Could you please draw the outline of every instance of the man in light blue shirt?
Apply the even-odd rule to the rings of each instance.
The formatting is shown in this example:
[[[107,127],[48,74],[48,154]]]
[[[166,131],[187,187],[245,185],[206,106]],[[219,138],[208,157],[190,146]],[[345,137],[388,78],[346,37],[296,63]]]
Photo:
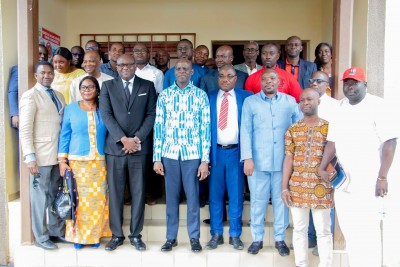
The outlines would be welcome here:
[[[241,161],[244,161],[244,172],[248,177],[248,181],[251,197],[250,215],[251,217],[251,230],[253,242],[248,249],[249,254],[257,254],[259,250],[263,247],[264,229],[264,220],[266,213],[266,208],[271,195],[274,212],[274,232],[275,246],[281,256],[286,256],[290,253],[288,248],[285,243],[285,230],[288,225],[288,209],[284,204],[281,198],[282,168],[284,157],[284,136],[288,127],[299,119],[301,115],[295,99],[291,96],[278,92],[278,86],[280,82],[277,72],[273,69],[266,69],[261,76],[261,81],[262,91],[255,95],[248,97],[243,104],[240,142],[241,150]]]
[[[177,244],[177,236],[179,224],[179,201],[182,188],[182,183],[187,199],[187,224],[192,252],[200,252],[202,248],[199,241],[200,231],[199,180],[203,180],[209,175],[208,166],[211,141],[210,128],[210,107],[207,95],[203,90],[190,83],[190,78],[193,74],[192,63],[187,59],[183,58],[178,61],[174,70],[176,78],[174,84],[161,92],[158,99],[156,109],[156,118],[154,128],[154,144],[153,150],[154,172],[165,176],[166,200],[167,240],[160,250],[165,251],[171,251]]]

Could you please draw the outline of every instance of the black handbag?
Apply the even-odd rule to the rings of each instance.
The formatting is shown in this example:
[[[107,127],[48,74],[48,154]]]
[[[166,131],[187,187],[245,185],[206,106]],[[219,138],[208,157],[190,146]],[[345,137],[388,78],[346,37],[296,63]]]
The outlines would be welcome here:
[[[71,218],[71,214],[72,206],[71,199],[68,188],[66,179],[71,177],[71,175],[66,172],[71,172],[69,171],[67,169],[63,178],[63,181],[59,186],[58,192],[54,201],[52,205],[51,211],[59,216],[59,218],[63,219],[64,220],[69,219]]]

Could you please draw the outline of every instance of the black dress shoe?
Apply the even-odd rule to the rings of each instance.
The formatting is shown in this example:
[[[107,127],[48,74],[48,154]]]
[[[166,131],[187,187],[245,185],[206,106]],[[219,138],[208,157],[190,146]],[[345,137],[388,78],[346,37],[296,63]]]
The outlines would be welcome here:
[[[240,237],[230,237],[229,240],[229,244],[232,245],[233,245],[234,249],[238,250],[242,250],[244,247],[243,243],[240,239]]]
[[[113,251],[114,250],[119,246],[123,244],[125,237],[112,237],[112,238],[106,245],[105,250],[109,251]]]
[[[191,250],[191,251],[197,253],[202,251],[202,247],[199,241],[199,239],[192,238],[191,240],[190,238]]]
[[[218,245],[220,245],[224,244],[224,240],[222,235],[216,234],[214,234],[209,242],[207,243],[206,248],[210,250],[214,249],[218,247]]]
[[[131,245],[135,247],[137,251],[142,251],[146,250],[146,246],[144,242],[141,239],[141,235],[134,237],[130,237],[130,241]]]
[[[173,247],[176,247],[178,243],[177,243],[176,239],[170,239],[172,240],[167,240],[161,248],[161,251],[166,252],[171,251]]]
[[[248,249],[248,253],[251,254],[258,254],[259,250],[263,248],[263,241],[255,241],[257,242],[253,242]]]
[[[64,236],[50,236],[49,239],[54,243],[72,243],[68,241],[67,241]]]
[[[290,251],[285,242],[286,241],[276,241],[275,243],[275,247],[278,251],[281,256],[288,256],[290,253]]]
[[[203,223],[210,225],[210,219],[205,219],[204,218]]]
[[[51,241],[49,240],[47,240],[43,242],[39,242],[35,241],[35,246],[42,248],[46,250],[53,250],[58,248],[58,246]]]

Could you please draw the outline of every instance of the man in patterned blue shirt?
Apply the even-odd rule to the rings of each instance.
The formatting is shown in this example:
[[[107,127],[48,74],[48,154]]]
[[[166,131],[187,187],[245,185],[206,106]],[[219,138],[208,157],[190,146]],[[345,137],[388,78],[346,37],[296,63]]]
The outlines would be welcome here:
[[[177,244],[177,237],[179,222],[179,201],[182,188],[182,183],[187,199],[187,225],[192,252],[200,252],[202,248],[199,241],[200,231],[199,180],[204,180],[209,175],[208,166],[211,141],[210,128],[210,108],[207,94],[201,89],[190,83],[190,79],[193,74],[192,63],[187,59],[181,58],[174,69],[176,80],[173,85],[162,91],[159,96],[156,109],[156,118],[154,128],[154,147],[153,151],[154,171],[161,175],[165,174],[167,231],[166,236],[167,240],[160,251],[171,251]]]
[[[290,253],[285,241],[285,230],[288,225],[288,209],[284,204],[281,198],[282,170],[282,166],[284,158],[284,136],[288,127],[299,119],[301,115],[295,99],[291,96],[278,92],[278,86],[280,82],[278,74],[274,69],[266,69],[261,76],[261,84],[262,90],[255,95],[247,97],[244,102],[242,110],[242,116],[240,134],[241,161],[244,161],[244,172],[248,177],[248,182],[251,195],[250,204],[251,230],[253,242],[248,249],[249,254],[257,254],[263,246],[264,230],[264,218],[266,214],[266,207],[271,196],[274,213],[274,232],[275,246],[281,256],[286,256]]]

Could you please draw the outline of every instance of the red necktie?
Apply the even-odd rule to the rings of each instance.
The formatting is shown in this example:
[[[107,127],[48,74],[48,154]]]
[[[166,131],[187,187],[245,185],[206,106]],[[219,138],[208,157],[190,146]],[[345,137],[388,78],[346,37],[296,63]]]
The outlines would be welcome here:
[[[222,101],[221,103],[220,112],[219,116],[218,127],[220,130],[224,130],[227,126],[228,110],[228,106],[229,106],[228,102],[228,98],[229,92],[224,92],[224,96]]]

